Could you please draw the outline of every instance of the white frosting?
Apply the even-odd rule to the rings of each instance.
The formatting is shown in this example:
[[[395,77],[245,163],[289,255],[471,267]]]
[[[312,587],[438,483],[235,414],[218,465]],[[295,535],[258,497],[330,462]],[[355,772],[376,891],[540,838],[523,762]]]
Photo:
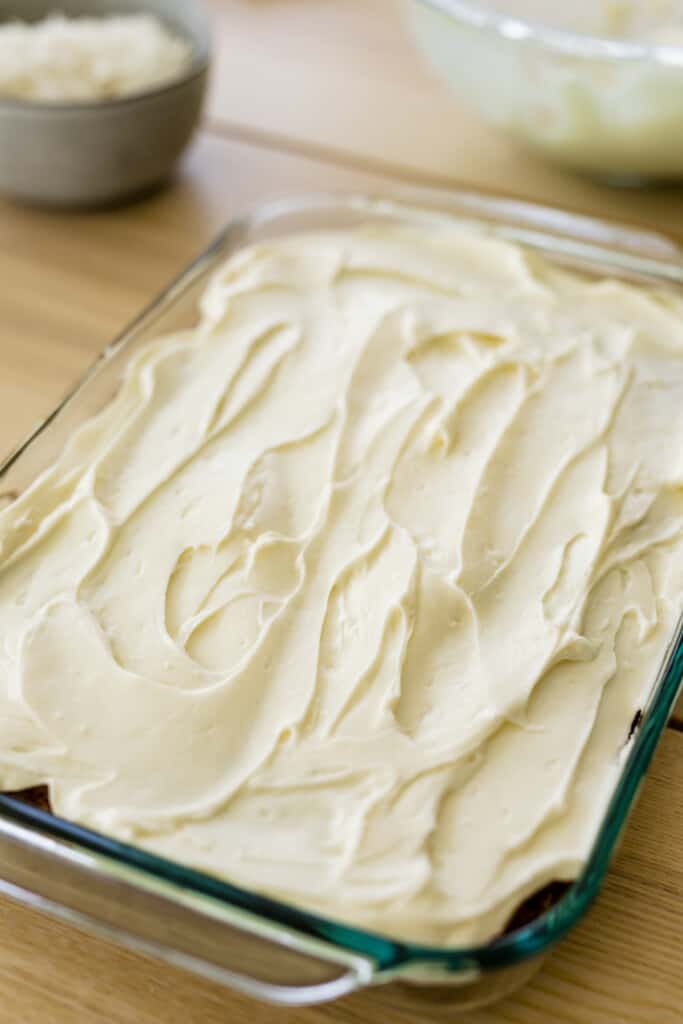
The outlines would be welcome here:
[[[441,943],[486,940],[500,931],[518,903],[548,881],[574,877],[586,858],[618,775],[631,719],[646,701],[679,615],[683,568],[683,301],[614,282],[591,283],[473,232],[385,227],[272,241],[241,252],[221,269],[205,295],[199,328],[147,345],[132,358],[121,392],[98,417],[78,430],[56,463],[0,515],[0,783],[6,789],[47,782],[56,813],[285,900],[400,937]]]
[[[37,22],[7,21],[0,22],[0,96],[23,100],[55,103],[92,102],[119,98],[165,85],[188,71],[192,62],[192,48],[189,42],[172,32],[156,17],[144,14],[101,17],[67,17],[55,14]]]

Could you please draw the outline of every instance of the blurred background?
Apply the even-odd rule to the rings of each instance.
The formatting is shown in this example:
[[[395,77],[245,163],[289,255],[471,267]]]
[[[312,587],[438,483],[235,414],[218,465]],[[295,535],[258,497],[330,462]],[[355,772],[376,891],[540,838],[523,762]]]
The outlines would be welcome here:
[[[22,205],[0,198],[0,364],[0,437],[6,450],[19,440],[102,348],[211,237],[240,208],[274,194],[311,189],[377,188],[382,182],[414,182],[442,188],[481,189],[683,235],[683,193],[675,182],[654,188],[614,189],[603,180],[619,177],[619,164],[589,175],[568,171],[562,147],[548,159],[539,133],[519,140],[534,123],[553,141],[553,132],[575,137],[576,105],[591,123],[577,129],[594,142],[603,132],[594,118],[635,117],[639,82],[645,95],[645,131],[652,133],[653,88],[665,105],[668,129],[660,132],[678,151],[683,145],[683,85],[677,94],[629,63],[626,86],[608,60],[579,60],[571,53],[561,56],[534,41],[519,63],[515,26],[474,28],[428,3],[370,0],[210,0],[202,5],[183,0],[185,15],[205,8],[209,21],[211,63],[208,94],[196,135],[181,158],[168,188],[132,205],[86,212]],[[28,130],[24,121],[8,120],[9,101],[0,101],[0,170],[15,154]],[[566,5],[552,1],[530,5],[551,28],[567,20]],[[41,165],[45,181],[54,184],[56,171],[48,144],[40,145],[30,158]],[[532,96],[550,103],[550,131],[542,110],[530,110]],[[93,147],[104,145],[103,114],[96,114]],[[0,19],[16,19],[17,3],[2,2]],[[148,151],[159,144],[151,127],[143,142]],[[76,141],[88,143],[89,129],[72,128]],[[530,112],[521,126],[512,99]],[[170,125],[175,114],[164,111],[153,123]],[[631,131],[631,152],[648,146]],[[39,12],[32,0],[17,0],[22,10]],[[617,28],[618,4],[604,6]],[[498,0],[498,9],[514,12],[513,0]],[[599,96],[609,89],[607,110],[600,110]],[[171,21],[178,20],[178,5],[168,4]],[[112,3],[107,9],[131,9],[131,5]]]

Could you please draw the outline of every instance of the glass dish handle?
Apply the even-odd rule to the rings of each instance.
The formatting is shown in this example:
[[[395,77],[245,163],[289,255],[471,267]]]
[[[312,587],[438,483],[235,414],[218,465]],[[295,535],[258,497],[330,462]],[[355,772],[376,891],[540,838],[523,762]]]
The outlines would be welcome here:
[[[247,995],[276,1004],[295,1006],[313,1004],[335,999],[368,985],[377,969],[372,959],[350,953],[312,937],[293,942],[291,930],[267,924],[249,913],[197,895],[189,896],[178,889],[165,892],[166,883],[155,883],[136,870],[112,865],[110,861],[5,816],[15,801],[2,796],[4,816],[0,816],[0,894],[133,949],[151,955],[214,980]],[[18,818],[27,813],[25,808],[16,811]]]

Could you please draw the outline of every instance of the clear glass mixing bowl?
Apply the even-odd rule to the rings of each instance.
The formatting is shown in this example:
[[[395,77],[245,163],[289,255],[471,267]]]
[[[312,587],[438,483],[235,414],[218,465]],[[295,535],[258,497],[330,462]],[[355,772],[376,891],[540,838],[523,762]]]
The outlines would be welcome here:
[[[620,185],[683,179],[683,28],[665,27],[651,41],[584,34],[503,13],[488,3],[464,0],[407,0],[408,22],[421,49],[459,97],[514,138],[564,165]],[[550,12],[555,20],[559,7]]]

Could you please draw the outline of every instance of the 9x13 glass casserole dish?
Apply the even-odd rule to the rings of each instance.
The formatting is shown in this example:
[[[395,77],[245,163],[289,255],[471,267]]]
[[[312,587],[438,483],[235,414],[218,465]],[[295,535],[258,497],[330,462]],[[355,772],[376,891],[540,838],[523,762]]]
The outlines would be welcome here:
[[[353,926],[256,893],[64,819],[31,801],[11,794],[0,795],[0,885],[4,892],[216,979],[243,992],[285,1005],[302,1005],[329,1000],[370,985],[382,985],[387,1001],[413,999],[443,1007],[479,1005],[503,995],[531,974],[549,947],[577,922],[595,897],[647,766],[677,696],[683,671],[683,650],[679,626],[672,635],[658,673],[614,753],[619,765],[618,778],[588,857],[577,878],[552,880],[522,904],[499,937],[478,945],[427,945]],[[196,324],[199,298],[223,262],[253,243],[304,234],[314,236],[362,227],[371,233],[388,227],[423,232],[464,229],[482,238],[501,238],[518,243],[526,254],[541,253],[551,267],[570,266],[583,280],[622,280],[647,287],[666,306],[666,296],[683,283],[683,271],[677,250],[664,239],[541,208],[478,196],[404,192],[392,199],[319,196],[286,199],[266,205],[234,223],[125,335],[110,347],[76,391],[2,467],[0,492],[8,508],[61,453],[76,430],[112,402],[132,361],[153,340],[173,336]]]

